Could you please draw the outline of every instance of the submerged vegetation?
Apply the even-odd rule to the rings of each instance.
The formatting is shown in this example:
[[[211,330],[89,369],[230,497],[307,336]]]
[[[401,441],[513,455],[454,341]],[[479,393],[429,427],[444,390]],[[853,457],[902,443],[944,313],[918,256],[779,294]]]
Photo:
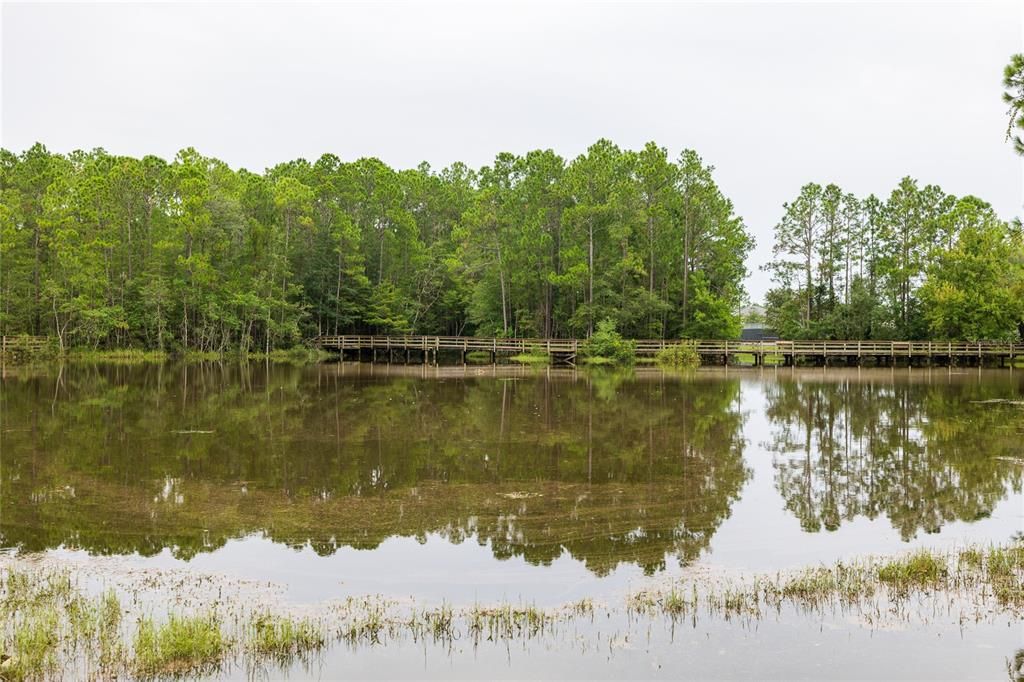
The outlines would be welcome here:
[[[922,550],[890,559],[866,559],[784,573],[733,578],[698,577],[673,580],[668,586],[630,594],[622,605],[595,605],[590,599],[548,609],[522,604],[416,607],[370,596],[319,609],[316,619],[277,613],[258,603],[234,602],[219,587],[209,603],[189,597],[190,609],[153,613],[152,601],[136,597],[123,603],[112,590],[92,597],[76,585],[76,579],[67,569],[54,570],[11,558],[0,569],[0,680],[22,680],[58,677],[87,670],[106,678],[127,675],[143,677],[191,676],[215,673],[228,661],[244,661],[249,670],[290,665],[322,650],[333,642],[374,646],[402,637],[448,644],[466,637],[470,642],[523,640],[556,635],[561,624],[592,622],[600,609],[603,619],[621,610],[649,618],[761,618],[787,607],[816,614],[848,609],[865,616],[868,626],[882,626],[888,616],[904,620],[920,609],[922,616],[930,612],[929,599],[947,609],[958,603],[963,623],[982,613],[1024,615],[1024,545],[1016,543],[1000,546],[976,546],[949,553]]]

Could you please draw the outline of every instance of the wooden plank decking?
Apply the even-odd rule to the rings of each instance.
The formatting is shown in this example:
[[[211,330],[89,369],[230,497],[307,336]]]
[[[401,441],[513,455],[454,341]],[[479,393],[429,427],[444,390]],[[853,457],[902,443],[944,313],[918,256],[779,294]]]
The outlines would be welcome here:
[[[879,364],[894,364],[898,362],[919,363],[1002,364],[1024,354],[1024,344],[1008,342],[871,341],[813,340],[804,341],[679,340],[637,340],[637,355],[653,355],[668,347],[681,344],[691,344],[706,364],[726,364],[740,356],[752,356],[755,364],[763,364],[766,357],[774,357],[789,365],[798,361],[826,364],[832,359],[842,359],[845,364],[860,364],[867,357]],[[540,351],[571,362],[578,354],[582,341],[575,339],[496,338],[445,336],[413,336],[327,335],[312,339],[313,344],[320,348],[339,351],[369,352],[374,355],[382,351],[389,358],[396,352],[408,357],[415,353],[425,360],[441,351],[491,353],[493,358],[500,354],[513,354]]]

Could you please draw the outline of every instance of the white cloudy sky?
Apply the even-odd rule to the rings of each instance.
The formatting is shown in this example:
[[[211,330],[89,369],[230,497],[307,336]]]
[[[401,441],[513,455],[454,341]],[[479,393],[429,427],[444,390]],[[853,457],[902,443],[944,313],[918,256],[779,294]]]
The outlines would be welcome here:
[[[770,258],[771,231],[785,202],[807,181],[834,182],[857,194],[887,194],[903,174],[940,185],[951,194],[979,194],[1006,217],[1020,214],[1023,166],[1004,142],[1005,107],[1000,100],[1002,67],[1022,46],[1024,3],[716,3],[421,3],[223,4],[2,4],[2,146],[19,152],[37,140],[58,151],[101,146],[114,153],[172,155],[186,145],[253,171],[298,156],[312,159],[328,151],[347,159],[373,155],[398,168],[426,160],[437,168],[456,160],[483,166],[498,152],[550,147],[570,159],[601,136],[631,148],[653,139],[674,153],[691,146],[717,168],[717,179],[759,239],[748,287],[757,301],[769,284],[756,267]]]

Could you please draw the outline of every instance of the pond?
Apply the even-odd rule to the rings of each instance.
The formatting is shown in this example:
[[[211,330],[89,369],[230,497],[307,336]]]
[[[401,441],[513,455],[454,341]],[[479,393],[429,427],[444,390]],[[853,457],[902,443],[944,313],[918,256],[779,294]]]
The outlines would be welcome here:
[[[552,607],[588,599],[613,603],[649,586],[700,573],[763,574],[927,547],[935,550],[1009,541],[1024,528],[1024,373],[1008,370],[906,369],[712,369],[681,375],[644,367],[623,372],[484,366],[185,363],[124,365],[73,364],[47,370],[7,370],[0,399],[0,545],[8,555],[37,556],[93,570],[111,556],[132,567],[191,571],[275,584],[290,604],[314,604],[364,595],[459,606],[502,601]],[[354,676],[506,677],[537,676],[678,677],[682,669],[697,677],[1006,677],[1006,660],[1024,639],[1019,622],[1002,618],[965,629],[952,617],[896,628],[866,627],[843,613],[825,617],[784,612],[756,625],[712,618],[680,632],[675,626],[643,626],[643,637],[615,644],[613,634],[631,631],[629,614],[609,613],[605,629],[593,623],[515,649],[448,646],[430,656],[425,642],[329,650],[316,666],[285,669],[294,678],[329,676],[340,665]]]

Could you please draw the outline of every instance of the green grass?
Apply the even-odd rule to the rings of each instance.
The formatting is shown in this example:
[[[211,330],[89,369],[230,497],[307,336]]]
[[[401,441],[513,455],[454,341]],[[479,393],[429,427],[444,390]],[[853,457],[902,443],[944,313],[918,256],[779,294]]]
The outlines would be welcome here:
[[[251,650],[258,654],[285,661],[292,656],[301,655],[318,650],[326,645],[326,637],[321,627],[308,619],[297,619],[269,614],[265,614],[256,618],[253,624],[249,645]]]
[[[692,601],[688,601],[682,593],[673,588],[669,592],[662,601],[661,607],[662,611],[670,615],[677,616],[695,608],[697,600],[695,592]]]
[[[991,587],[996,599],[1000,604],[1019,608],[1024,606],[1024,545],[1017,544],[1004,547],[993,547],[985,551],[971,550],[961,553],[961,562],[973,566],[975,570],[981,572],[985,583]]]
[[[468,631],[475,640],[485,636],[488,639],[509,639],[521,636],[535,637],[551,627],[554,616],[545,611],[533,606],[514,606],[506,604],[494,607],[473,606],[465,615]]]
[[[399,603],[372,597],[350,599],[346,605],[334,605],[310,619],[236,607],[218,599],[197,614],[170,613],[165,620],[153,618],[138,602],[122,602],[114,591],[88,597],[77,590],[67,571],[28,567],[22,570],[0,569],[0,680],[68,678],[85,669],[96,679],[207,676],[243,660],[253,674],[269,663],[286,666],[338,641],[353,645],[379,645],[403,637],[451,645],[463,638],[476,645],[482,639],[507,642],[549,635],[575,619],[603,619],[589,599],[548,611],[529,605],[500,604],[457,609],[444,605],[399,614]],[[863,559],[780,574],[681,580],[625,598],[626,613],[673,619],[706,617],[755,619],[783,613],[782,608],[819,612],[849,609],[876,619],[891,613],[902,619],[917,605],[926,619],[934,614],[933,609],[960,602],[965,613],[1024,614],[1024,542],[1003,545],[966,547],[958,552],[915,551],[899,557]]]
[[[528,353],[523,353],[514,355],[509,357],[509,361],[515,363],[527,365],[533,365],[538,366],[550,364],[551,360],[550,356],[546,353],[537,353],[532,352]]]
[[[170,356],[167,352],[156,350],[148,350],[129,348],[102,350],[94,349],[70,349],[65,356],[70,360],[84,362],[113,362],[130,364],[135,363],[161,362],[167,360]]]
[[[302,364],[320,362],[335,357],[329,352],[319,349],[297,346],[290,349],[278,349],[272,350],[268,353],[262,352],[255,352],[247,354],[245,357],[252,360],[269,360],[275,362],[286,362]]]
[[[753,353],[742,353],[734,353],[730,354],[730,359],[736,362],[744,364],[753,365],[755,361],[755,357]],[[784,360],[784,355],[765,354],[763,357],[763,362],[765,366],[783,365]]]
[[[141,675],[187,675],[209,673],[217,669],[228,648],[228,642],[221,632],[219,620],[213,615],[193,616],[181,616],[172,614],[165,623],[156,623],[150,616],[140,619],[135,633],[133,669]]]
[[[901,588],[934,586],[944,580],[948,575],[947,562],[944,557],[939,556],[925,550],[920,550],[907,556],[888,561],[877,568],[877,577],[881,582],[894,587]]]
[[[940,600],[955,595],[972,609],[999,607],[1019,616],[1024,608],[1024,544],[1015,543],[1003,546],[967,548],[957,555],[921,549],[905,556],[883,559],[868,559],[812,568],[786,575],[760,576],[735,584],[728,581],[705,590],[698,599],[694,582],[692,598],[686,599],[680,584],[673,585],[666,591],[643,592],[630,596],[626,608],[642,613],[660,612],[672,618],[683,612],[696,612],[699,603],[706,611],[720,613],[726,616],[763,616],[768,608],[777,610],[786,604],[805,609],[816,610],[837,605],[862,609],[878,605],[873,599],[882,587],[889,604],[907,604],[911,597],[941,594]]]
[[[817,606],[837,598],[846,603],[852,603],[874,594],[876,586],[869,571],[860,566],[839,563],[832,567],[819,567],[806,570],[784,580],[779,587],[778,592],[781,597],[806,606]]]
[[[589,356],[581,359],[581,364],[592,366],[613,366],[621,364],[616,360],[611,358],[600,356]]]
[[[465,358],[467,363],[476,364],[490,364],[492,361],[492,356],[490,351],[471,351],[466,354]]]
[[[15,680],[40,678],[57,669],[57,649],[59,642],[59,616],[57,608],[52,605],[34,606],[14,628],[11,661],[2,675],[4,680],[8,678]]]

